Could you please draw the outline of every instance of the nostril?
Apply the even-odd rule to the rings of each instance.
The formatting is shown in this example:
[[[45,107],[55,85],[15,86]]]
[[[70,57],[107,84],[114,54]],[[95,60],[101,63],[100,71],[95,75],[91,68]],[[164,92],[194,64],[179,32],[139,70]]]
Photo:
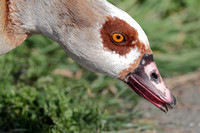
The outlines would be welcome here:
[[[152,79],[157,81],[159,78],[158,74],[156,72],[152,72],[151,75],[151,77]]]

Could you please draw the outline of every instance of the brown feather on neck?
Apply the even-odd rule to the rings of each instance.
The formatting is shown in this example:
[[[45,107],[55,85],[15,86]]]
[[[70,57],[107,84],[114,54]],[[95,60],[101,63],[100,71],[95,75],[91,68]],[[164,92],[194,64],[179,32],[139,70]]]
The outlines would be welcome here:
[[[1,0],[0,7],[0,27],[0,54],[3,54],[13,49],[18,46],[27,38],[27,34],[25,32],[20,26],[20,22],[15,14],[16,11],[17,13],[17,9],[15,3],[11,0]]]

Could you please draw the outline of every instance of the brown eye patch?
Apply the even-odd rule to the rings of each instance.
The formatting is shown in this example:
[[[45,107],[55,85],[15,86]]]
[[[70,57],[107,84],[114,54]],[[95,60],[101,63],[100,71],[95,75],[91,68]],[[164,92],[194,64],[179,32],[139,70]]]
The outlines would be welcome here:
[[[112,18],[113,17],[107,17],[107,21],[104,24],[100,31],[101,33],[101,37],[103,41],[104,48],[111,51],[115,52],[122,56],[127,54],[130,52],[131,48],[133,48],[137,47],[142,53],[144,52],[149,53],[150,49],[146,50],[144,44],[140,42],[140,41],[138,38],[138,33],[136,29],[135,29],[126,22],[116,17]],[[116,45],[118,44],[124,44],[122,45]]]

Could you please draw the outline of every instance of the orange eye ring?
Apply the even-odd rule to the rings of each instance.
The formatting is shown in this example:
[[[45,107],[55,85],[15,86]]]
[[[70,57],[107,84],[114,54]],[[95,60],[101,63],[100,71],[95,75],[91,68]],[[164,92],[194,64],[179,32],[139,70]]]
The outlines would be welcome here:
[[[126,39],[124,35],[120,33],[113,33],[111,37],[112,37],[112,41],[117,44],[124,44],[126,41]]]

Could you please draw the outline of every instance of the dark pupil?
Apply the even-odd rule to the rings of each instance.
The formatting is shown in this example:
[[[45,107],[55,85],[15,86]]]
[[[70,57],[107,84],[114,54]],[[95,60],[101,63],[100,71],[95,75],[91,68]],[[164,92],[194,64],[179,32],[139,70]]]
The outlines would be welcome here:
[[[117,35],[116,38],[119,39],[122,37],[119,35]]]

